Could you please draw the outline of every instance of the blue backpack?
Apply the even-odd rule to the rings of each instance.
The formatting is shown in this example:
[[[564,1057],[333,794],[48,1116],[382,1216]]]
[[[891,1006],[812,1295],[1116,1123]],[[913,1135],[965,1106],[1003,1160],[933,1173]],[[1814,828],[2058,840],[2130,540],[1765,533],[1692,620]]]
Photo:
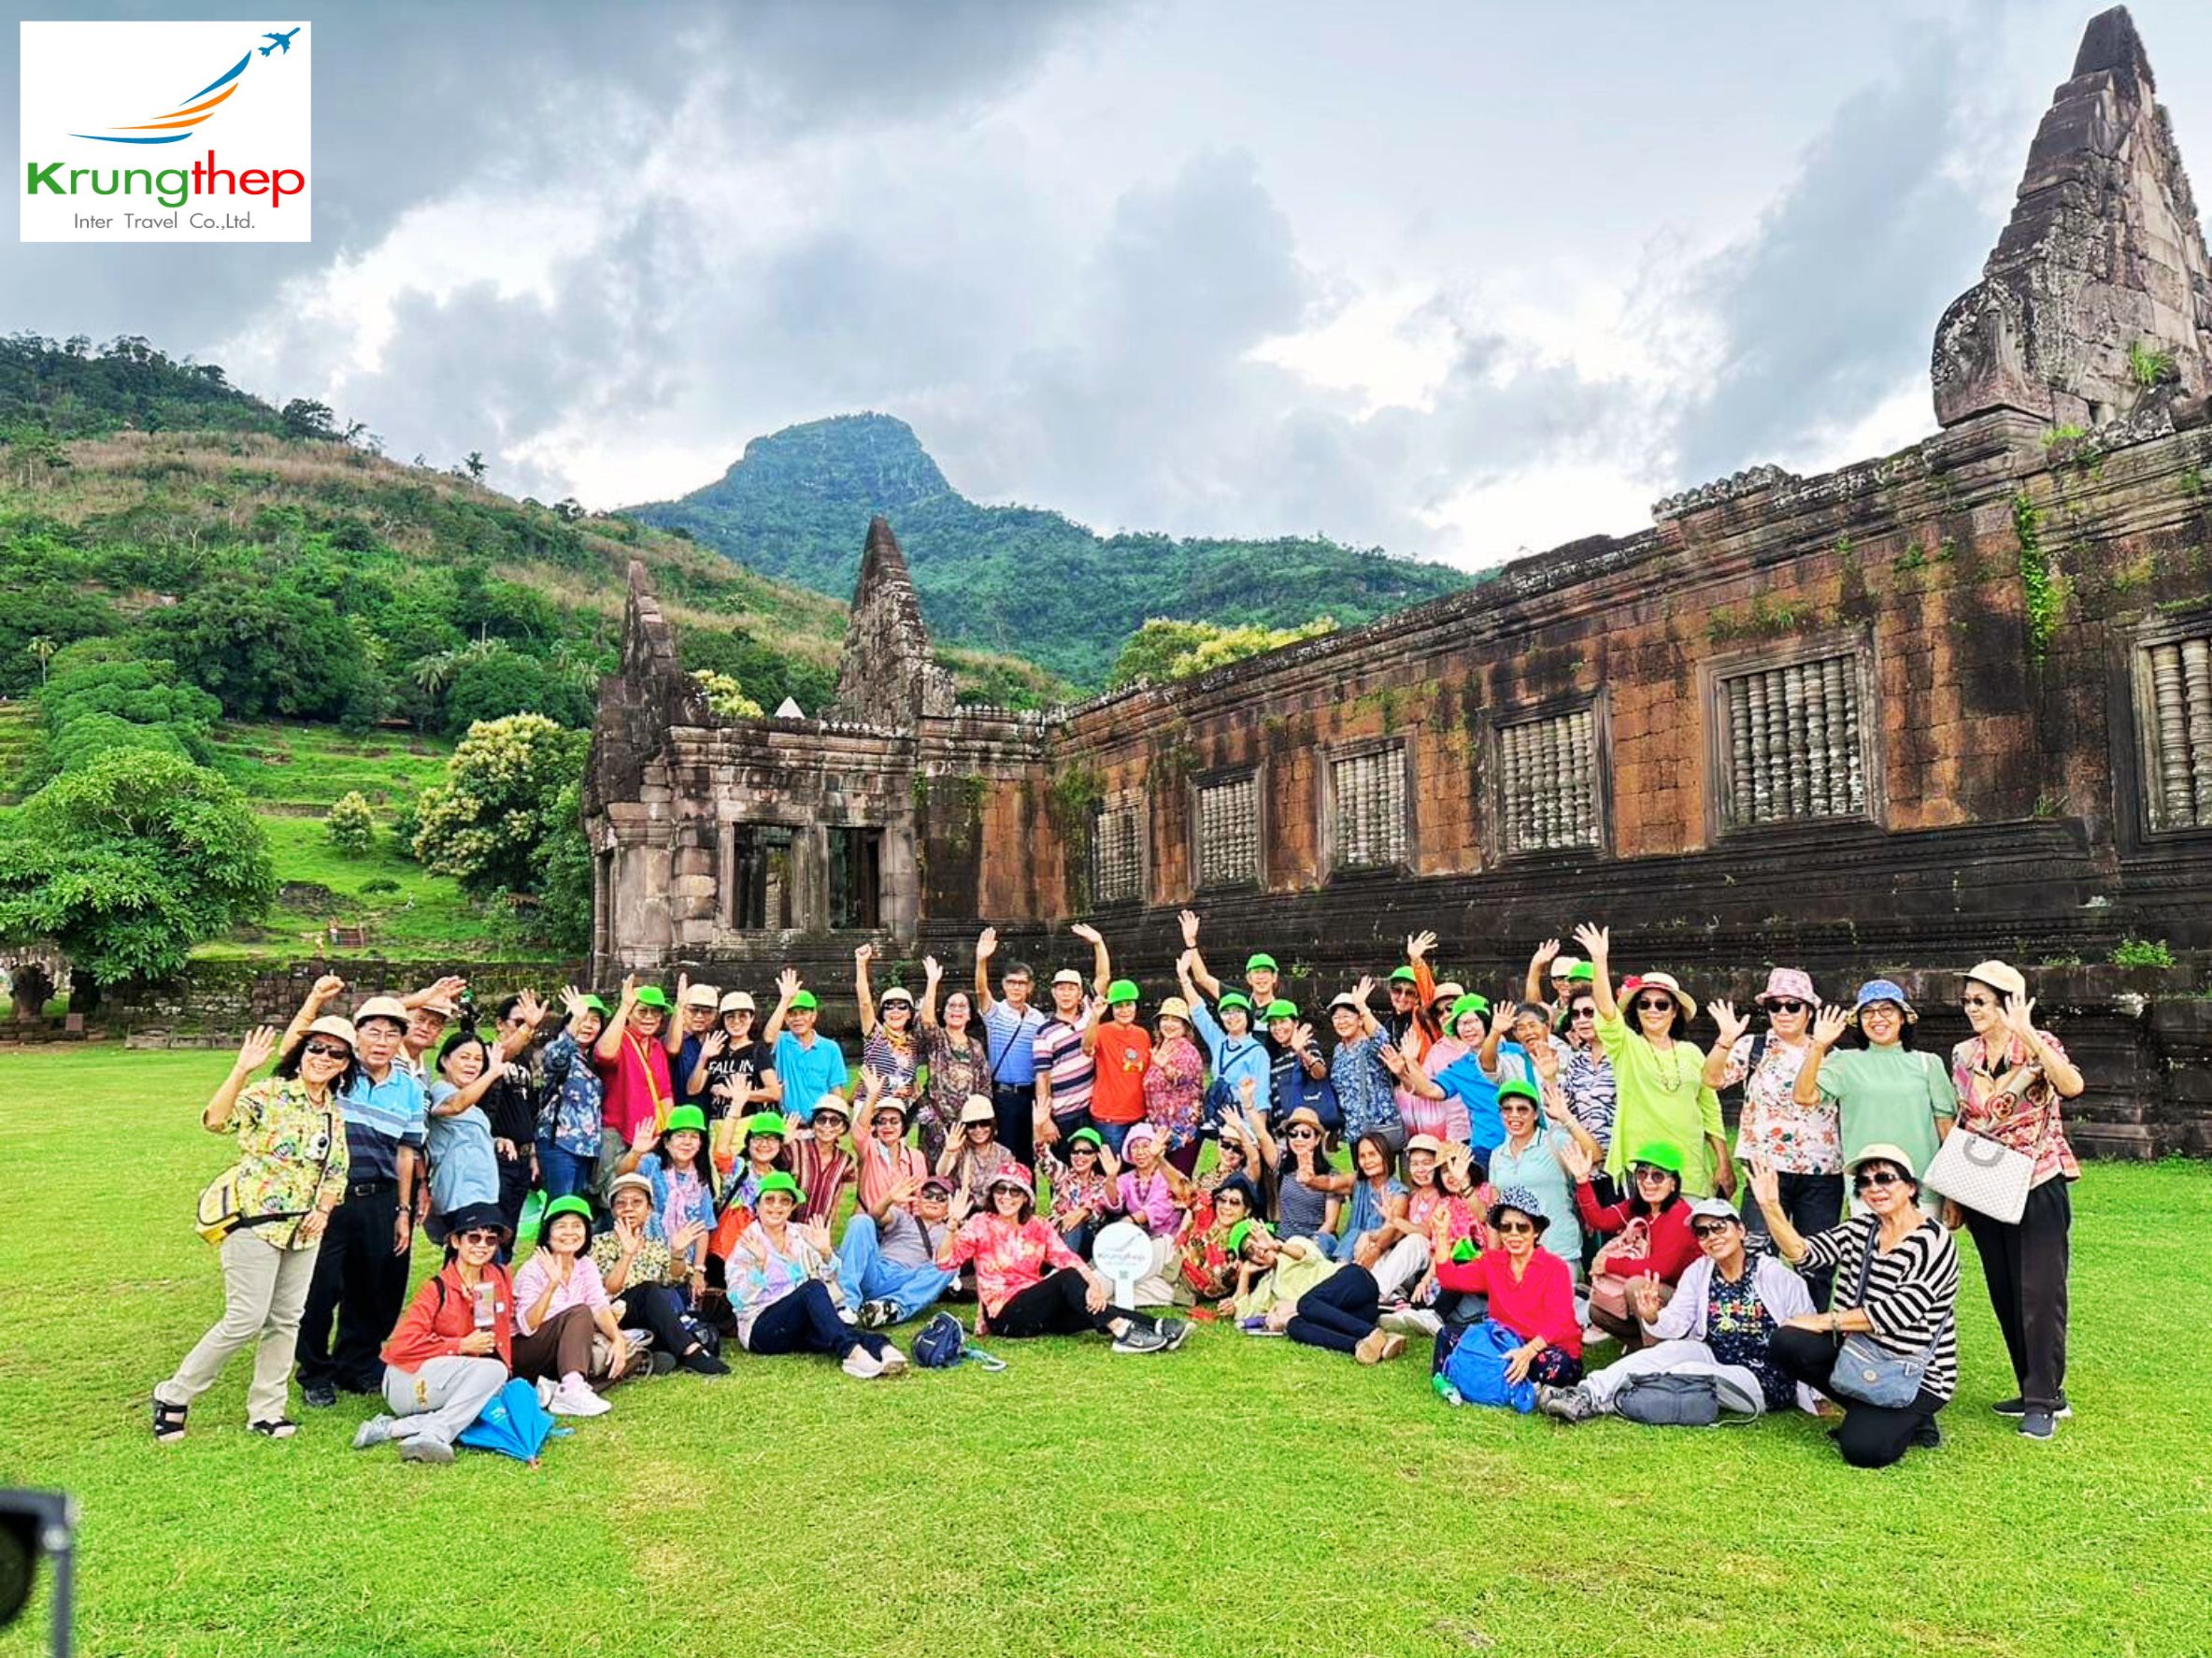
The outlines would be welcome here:
[[[953,1368],[963,1362],[974,1362],[992,1371],[1004,1370],[1006,1363],[967,1346],[965,1330],[949,1313],[938,1311],[913,1340],[912,1362],[921,1369]]]
[[[1467,1327],[1454,1338],[1449,1326],[1437,1338],[1434,1379],[1438,1392],[1448,1397],[1455,1392],[1463,1403],[1508,1408],[1526,1415],[1534,1410],[1535,1386],[1528,1380],[1508,1384],[1506,1379],[1506,1356],[1521,1345],[1521,1339],[1491,1318]]]

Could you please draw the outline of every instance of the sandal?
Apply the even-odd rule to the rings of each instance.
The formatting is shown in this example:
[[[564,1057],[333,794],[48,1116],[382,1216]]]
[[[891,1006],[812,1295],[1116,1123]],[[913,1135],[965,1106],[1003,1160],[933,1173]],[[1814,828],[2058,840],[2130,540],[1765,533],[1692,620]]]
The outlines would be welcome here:
[[[156,1444],[176,1443],[185,1436],[188,1408],[167,1404],[157,1397],[152,1400],[152,1432]]]
[[[250,1422],[250,1431],[273,1439],[285,1439],[293,1436],[298,1432],[298,1424],[287,1418]]]

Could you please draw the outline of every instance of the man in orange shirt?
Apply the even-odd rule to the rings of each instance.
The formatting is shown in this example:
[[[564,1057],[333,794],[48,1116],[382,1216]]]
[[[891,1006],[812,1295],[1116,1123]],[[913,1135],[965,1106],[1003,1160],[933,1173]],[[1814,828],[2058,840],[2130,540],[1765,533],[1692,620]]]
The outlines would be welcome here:
[[[1092,1122],[1118,1156],[1127,1132],[1145,1118],[1143,1080],[1152,1058],[1152,1036],[1136,1020],[1139,992],[1133,980],[1114,979],[1107,989],[1107,1019],[1093,1022],[1085,1036],[1094,1056],[1095,1075],[1090,1110]]]

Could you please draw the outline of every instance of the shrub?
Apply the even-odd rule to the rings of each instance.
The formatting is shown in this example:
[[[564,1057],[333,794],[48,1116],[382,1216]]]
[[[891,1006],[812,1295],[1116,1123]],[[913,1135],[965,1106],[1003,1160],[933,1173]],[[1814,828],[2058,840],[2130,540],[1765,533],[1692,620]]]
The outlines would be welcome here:
[[[361,896],[373,896],[397,893],[401,889],[399,881],[388,877],[378,877],[363,882],[358,890]]]
[[[2130,936],[2122,939],[2112,950],[2109,959],[2112,964],[2128,967],[2166,968],[2176,965],[2174,955],[2165,940],[2148,941]]]
[[[350,791],[335,801],[326,815],[326,834],[331,843],[342,855],[351,858],[365,856],[373,850],[375,842],[375,822],[369,804],[358,791]]]

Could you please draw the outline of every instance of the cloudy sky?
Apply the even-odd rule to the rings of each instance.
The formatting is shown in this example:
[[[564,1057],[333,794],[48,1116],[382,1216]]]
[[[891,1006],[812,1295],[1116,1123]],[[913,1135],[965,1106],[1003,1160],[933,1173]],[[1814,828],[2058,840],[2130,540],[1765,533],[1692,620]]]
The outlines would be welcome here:
[[[354,6],[314,12],[316,241],[307,247],[4,246],[7,325],[52,335],[140,333],[270,397],[317,396],[383,436],[390,453],[444,464],[480,448],[502,488],[604,507],[679,493],[717,477],[751,436],[794,422],[868,407],[903,416],[964,493],[1054,506],[1101,529],[1323,534],[1476,565],[1593,532],[1640,527],[1657,495],[1764,460],[1808,471],[1886,450],[1932,429],[1925,370],[1934,320],[1977,274],[2007,210],[2029,138],[2092,7],[2039,0],[1833,5],[1344,5],[1279,0],[590,6]],[[2142,0],[2134,7],[2187,156],[2212,169],[2212,9],[2194,0]],[[106,5],[82,16],[207,16],[207,8]]]

